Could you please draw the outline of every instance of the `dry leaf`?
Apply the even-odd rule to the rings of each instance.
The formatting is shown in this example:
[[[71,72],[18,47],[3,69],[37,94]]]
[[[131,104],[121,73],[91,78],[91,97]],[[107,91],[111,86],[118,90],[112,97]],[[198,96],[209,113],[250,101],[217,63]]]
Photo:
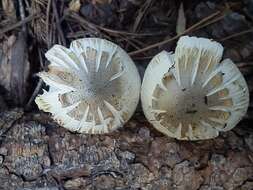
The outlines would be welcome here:
[[[80,0],[72,0],[69,4],[69,8],[70,10],[75,12],[79,12],[81,5]]]
[[[178,11],[178,16],[176,30],[177,34],[180,34],[184,32],[186,28],[186,20],[184,10],[183,4],[182,2]]]
[[[16,12],[14,4],[12,0],[2,0],[2,5],[4,13],[8,16],[10,20],[16,20]]]

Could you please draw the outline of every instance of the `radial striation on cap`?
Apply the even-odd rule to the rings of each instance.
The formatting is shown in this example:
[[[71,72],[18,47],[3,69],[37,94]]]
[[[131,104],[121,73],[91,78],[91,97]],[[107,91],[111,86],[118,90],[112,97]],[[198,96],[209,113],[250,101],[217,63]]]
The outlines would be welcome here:
[[[184,36],[179,39],[174,55],[164,51],[155,56],[151,61],[146,70],[143,81],[141,93],[141,97],[144,114],[156,129],[171,137],[183,140],[189,140],[210,139],[218,136],[220,131],[227,131],[235,127],[245,114],[247,110],[249,102],[249,94],[247,85],[243,76],[234,63],[229,58],[221,62],[223,51],[222,45],[209,39]]]
[[[110,132],[122,126],[133,114],[139,101],[140,83],[140,78],[136,67],[131,59],[124,50],[115,44],[106,40],[95,38],[84,38],[72,42],[69,49],[59,45],[54,45],[46,54],[46,58],[50,61],[49,70],[46,72],[44,71],[38,74],[49,87],[49,91],[44,90],[43,94],[38,96],[35,101],[41,110],[52,113],[54,119],[62,126],[72,131],[76,131],[82,133],[88,133],[93,134]]]

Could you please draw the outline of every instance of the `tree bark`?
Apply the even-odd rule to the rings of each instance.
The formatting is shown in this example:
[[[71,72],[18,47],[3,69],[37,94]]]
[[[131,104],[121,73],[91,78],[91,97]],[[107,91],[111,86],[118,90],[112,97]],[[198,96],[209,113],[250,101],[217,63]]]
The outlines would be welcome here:
[[[181,141],[166,137],[153,129],[139,113],[128,124],[118,131],[110,134],[102,135],[88,135],[72,133],[52,122],[46,115],[36,114],[24,114],[18,109],[0,113],[0,190],[7,190],[36,190],[56,190],[63,189],[72,190],[87,189],[110,190],[114,189],[123,190],[133,189],[154,190],[165,190],[169,189],[182,190],[214,190],[233,190],[251,190],[253,186],[253,131],[243,122],[233,130],[222,134],[217,139],[193,142]]]

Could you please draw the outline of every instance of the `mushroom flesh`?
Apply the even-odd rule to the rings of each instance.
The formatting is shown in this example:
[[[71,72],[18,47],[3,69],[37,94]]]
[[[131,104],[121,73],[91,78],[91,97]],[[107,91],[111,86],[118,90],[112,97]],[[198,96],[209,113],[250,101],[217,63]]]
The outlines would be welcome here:
[[[49,87],[48,91],[44,90],[43,94],[38,96],[35,101],[39,108],[44,111],[52,113],[54,119],[62,126],[72,131],[94,134],[101,133],[107,133],[121,127],[124,123],[128,121],[133,114],[139,101],[140,85],[140,76],[134,63],[124,50],[112,42],[103,39],[95,38],[86,38],[76,40],[72,42],[69,49],[59,45],[54,45],[45,55],[50,62],[49,69],[38,74]]]
[[[145,71],[141,92],[141,98],[143,110],[146,117],[155,128],[168,136],[182,140],[189,140],[210,139],[218,136],[220,131],[227,131],[235,127],[245,114],[247,110],[249,102],[249,94],[247,85],[243,76],[235,64],[230,59],[226,59],[220,62],[223,54],[223,45],[205,38],[183,36],[179,40],[174,54],[164,51],[160,53],[153,58]]]

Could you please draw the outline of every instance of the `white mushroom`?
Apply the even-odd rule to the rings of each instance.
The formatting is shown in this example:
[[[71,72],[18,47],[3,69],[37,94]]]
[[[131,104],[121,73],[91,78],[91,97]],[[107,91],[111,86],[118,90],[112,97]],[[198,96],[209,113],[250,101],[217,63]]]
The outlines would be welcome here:
[[[164,51],[155,56],[147,67],[142,84],[141,97],[142,104],[145,116],[156,129],[170,137],[173,137],[182,140],[187,140],[210,139],[218,136],[220,131],[227,131],[235,127],[245,114],[249,103],[249,94],[246,82],[236,65],[229,59],[220,62],[223,54],[223,48],[221,44],[208,39],[184,36],[179,39],[174,55]]]
[[[54,45],[45,55],[50,62],[49,71],[39,73],[39,75],[49,87],[49,91],[44,90],[43,94],[38,96],[35,101],[40,109],[46,112],[51,112],[55,120],[64,127],[72,131],[95,134],[100,133],[106,133],[122,126],[133,114],[139,101],[140,85],[140,77],[136,67],[131,59],[124,50],[115,44],[106,40],[95,38],[84,38],[72,42],[69,49],[59,45]]]

